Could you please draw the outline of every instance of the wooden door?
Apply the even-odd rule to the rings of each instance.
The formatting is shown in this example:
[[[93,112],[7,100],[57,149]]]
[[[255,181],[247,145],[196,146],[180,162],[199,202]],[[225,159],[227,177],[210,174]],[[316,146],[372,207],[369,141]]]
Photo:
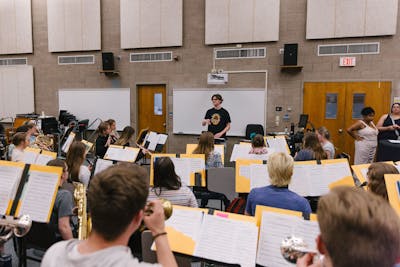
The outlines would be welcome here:
[[[317,129],[321,126],[327,127],[331,134],[332,141],[336,148],[337,153],[345,152],[351,155],[352,162],[354,158],[354,140],[346,133],[346,129],[356,121],[361,118],[360,112],[363,107],[370,106],[374,109],[376,113],[374,122],[376,123],[380,116],[387,112],[390,104],[391,82],[320,82],[316,83],[313,82],[304,84],[304,90],[303,113],[309,114],[309,120]]]
[[[144,85],[142,86],[138,86],[138,130],[147,128],[152,131],[160,133],[166,133],[166,89],[165,85]]]

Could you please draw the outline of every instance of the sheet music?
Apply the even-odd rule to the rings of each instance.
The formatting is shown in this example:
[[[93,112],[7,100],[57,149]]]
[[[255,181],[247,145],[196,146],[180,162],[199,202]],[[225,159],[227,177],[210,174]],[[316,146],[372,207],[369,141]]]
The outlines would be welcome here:
[[[262,216],[258,246],[257,257],[257,263],[263,266],[274,267],[280,267],[295,266],[295,264],[291,264],[286,261],[281,254],[280,247],[281,243],[284,238],[295,234],[296,225],[304,219],[291,215],[283,214],[272,212],[263,212]]]
[[[111,161],[98,158],[96,161],[96,167],[95,165],[94,175],[95,175],[100,172],[104,170],[113,165],[113,162]]]
[[[202,158],[185,158],[189,160],[190,164],[190,169],[191,173],[201,172],[201,171],[205,170],[205,160]]]
[[[254,267],[255,265],[258,229],[256,225],[250,222],[234,220],[210,215],[204,215],[203,223],[194,254],[199,257],[227,263],[238,264],[245,267],[249,266]]]
[[[62,147],[62,151],[66,153],[68,152],[69,148],[73,141],[75,137],[75,133],[71,132],[68,137],[63,146]]]
[[[120,147],[110,146],[107,150],[105,157],[107,159],[119,161],[130,162],[134,162],[138,154],[138,150],[136,149],[132,149]]]
[[[270,180],[267,165],[265,164],[251,164],[250,167],[250,190],[257,187],[263,187],[265,186],[270,185]]]
[[[204,213],[199,210],[188,210],[174,209],[172,215],[169,219],[165,221],[165,225],[168,227],[174,228],[175,230],[184,234],[188,236],[194,240],[197,240],[200,230]]]
[[[190,177],[191,169],[191,165],[189,160],[185,158],[171,158],[172,162],[174,163],[175,169],[176,174],[181,178],[181,182],[185,185],[189,185],[190,183]]]
[[[307,244],[309,248],[317,250],[316,245],[315,239],[320,233],[319,225],[317,221],[302,220],[296,227],[295,229],[295,233],[294,234],[299,237],[303,238],[303,241]]]
[[[224,155],[224,145],[215,145],[214,148],[215,151],[219,153],[220,153],[221,156]]]
[[[235,144],[233,148],[231,156],[230,161],[235,161],[239,158],[248,159],[249,157],[249,152],[251,148],[251,145],[249,144]]]
[[[169,135],[163,134],[158,134],[159,138],[158,137],[158,142],[156,143],[164,145],[166,143],[168,136]]]
[[[48,222],[49,216],[52,206],[51,206],[55,190],[57,190],[59,181],[57,173],[42,172],[36,171],[30,171],[28,181],[24,189],[23,193],[21,197],[21,207],[18,216],[25,214],[29,214],[33,221],[42,222]]]
[[[149,150],[154,151],[158,142],[158,138],[159,140],[158,134],[154,132],[150,132],[147,137],[147,138],[146,142],[147,141],[149,142],[149,146],[146,148]]]
[[[310,188],[308,176],[309,178],[308,166],[306,165],[299,164],[295,164],[291,181],[289,185],[289,190],[293,191],[302,196],[308,196],[309,188],[309,186]]]
[[[332,182],[334,174],[332,175],[327,169],[327,165],[308,165],[308,177],[305,179],[308,179],[309,189],[307,196],[320,196],[328,193],[329,191],[329,184]]]
[[[243,165],[239,167],[239,175],[244,177],[250,179],[251,172],[250,169],[251,168],[250,165]]]
[[[55,159],[50,155],[42,154],[38,154],[37,158],[36,159],[35,164],[40,165],[47,165],[47,164],[49,161]]]
[[[285,137],[281,137],[277,136],[278,137],[271,138],[267,138],[268,147],[274,149],[275,152],[282,152],[286,154],[290,154],[288,152],[288,146]]]
[[[8,205],[10,200],[14,199],[21,177],[23,170],[23,168],[16,167],[12,166],[8,166],[0,165],[0,214],[5,215]]]
[[[23,154],[24,154],[23,162],[27,164],[34,164],[38,155],[39,154],[33,151],[27,150],[25,150]]]

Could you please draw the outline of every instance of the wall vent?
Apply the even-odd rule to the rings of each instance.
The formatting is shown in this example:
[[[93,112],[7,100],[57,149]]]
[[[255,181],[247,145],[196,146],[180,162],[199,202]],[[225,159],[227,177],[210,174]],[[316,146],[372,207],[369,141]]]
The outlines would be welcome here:
[[[27,65],[27,58],[0,58],[0,66],[18,65]]]
[[[318,45],[318,56],[344,55],[357,54],[379,54],[380,52],[380,44],[379,42],[376,42],[372,43],[362,43],[342,44],[320,45]]]
[[[230,48],[226,49],[215,49],[215,59],[234,59],[253,58],[265,58],[266,56],[266,48]]]
[[[172,56],[172,52],[153,52],[151,53],[130,53],[130,62],[157,62],[168,61],[172,61],[173,57]]]
[[[79,64],[93,64],[95,63],[95,59],[94,55],[80,55],[78,56],[58,56],[58,65],[62,65]]]

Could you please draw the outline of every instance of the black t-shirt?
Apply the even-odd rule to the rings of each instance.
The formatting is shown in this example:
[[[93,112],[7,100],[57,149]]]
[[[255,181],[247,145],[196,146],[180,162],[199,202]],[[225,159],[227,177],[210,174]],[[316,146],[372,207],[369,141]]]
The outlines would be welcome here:
[[[96,140],[96,145],[95,143],[96,149],[96,156],[103,158],[107,151],[108,147],[105,146],[107,142],[109,136],[102,136],[100,134]]]
[[[221,132],[227,125],[227,124],[231,122],[230,116],[228,112],[228,111],[223,108],[218,109],[212,108],[206,112],[205,119],[210,119],[211,124],[209,125],[208,126],[208,131],[213,133],[214,135],[217,133]],[[225,134],[220,138],[225,138],[227,134]]]
[[[378,136],[378,140],[389,140],[389,139],[393,140],[397,140],[397,136],[395,131],[393,130],[391,131],[383,131],[379,132]],[[394,125],[393,124],[393,122],[389,114],[384,121],[382,127]],[[398,120],[394,120],[394,123],[398,125],[400,125],[400,119],[396,119]]]

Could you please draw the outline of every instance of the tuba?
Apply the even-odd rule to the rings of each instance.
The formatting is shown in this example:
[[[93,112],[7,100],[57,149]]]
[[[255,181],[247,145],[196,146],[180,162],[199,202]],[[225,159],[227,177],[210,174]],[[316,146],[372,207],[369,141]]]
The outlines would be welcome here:
[[[4,244],[6,242],[14,235],[17,237],[22,237],[26,235],[29,231],[32,225],[32,221],[29,215],[23,215],[19,218],[15,218],[15,219],[10,216],[3,216],[0,220],[0,244]]]
[[[78,239],[81,240],[87,239],[90,233],[91,229],[91,220],[87,213],[87,205],[86,188],[83,184],[78,182],[74,182],[74,197],[76,205],[78,209],[77,210],[79,226],[78,231]]]

